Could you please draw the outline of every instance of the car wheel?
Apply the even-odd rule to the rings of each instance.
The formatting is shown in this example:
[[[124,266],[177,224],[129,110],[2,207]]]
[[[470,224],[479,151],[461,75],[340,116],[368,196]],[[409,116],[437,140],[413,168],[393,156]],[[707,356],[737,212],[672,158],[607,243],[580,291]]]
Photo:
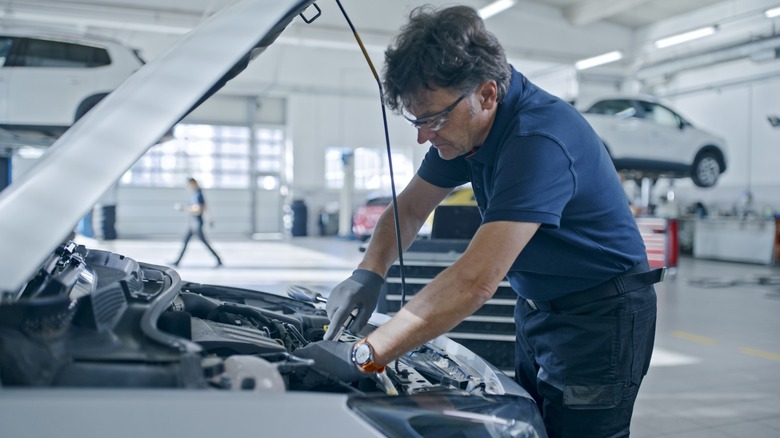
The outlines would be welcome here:
[[[105,93],[102,93],[100,94],[94,95],[87,98],[83,101],[81,103],[77,109],[74,120],[74,123],[82,117],[96,105],[104,98],[109,94]]]
[[[706,152],[699,155],[694,162],[692,168],[692,179],[695,184],[700,187],[711,187],[716,183],[721,171],[721,167],[718,159],[715,154]]]

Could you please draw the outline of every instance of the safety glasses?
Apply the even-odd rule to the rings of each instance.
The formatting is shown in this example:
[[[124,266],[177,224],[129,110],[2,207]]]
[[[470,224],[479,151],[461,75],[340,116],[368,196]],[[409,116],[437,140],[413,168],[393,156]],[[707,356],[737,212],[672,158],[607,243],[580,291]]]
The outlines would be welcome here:
[[[411,125],[417,129],[421,129],[429,131],[438,131],[444,127],[448,120],[448,116],[455,108],[471,91],[470,91],[463,94],[454,102],[443,110],[433,114],[417,119],[409,117],[405,114],[403,116]]]

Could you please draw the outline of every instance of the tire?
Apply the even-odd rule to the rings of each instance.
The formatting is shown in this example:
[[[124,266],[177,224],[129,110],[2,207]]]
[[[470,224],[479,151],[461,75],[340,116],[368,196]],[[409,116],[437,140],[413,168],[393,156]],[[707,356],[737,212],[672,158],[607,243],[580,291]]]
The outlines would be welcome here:
[[[717,155],[711,152],[705,152],[698,155],[692,166],[691,177],[695,185],[702,187],[711,187],[715,185],[721,173],[721,165]]]
[[[104,98],[109,94],[106,93],[96,94],[85,99],[81,103],[77,109],[74,119],[74,123],[81,118],[96,105]]]

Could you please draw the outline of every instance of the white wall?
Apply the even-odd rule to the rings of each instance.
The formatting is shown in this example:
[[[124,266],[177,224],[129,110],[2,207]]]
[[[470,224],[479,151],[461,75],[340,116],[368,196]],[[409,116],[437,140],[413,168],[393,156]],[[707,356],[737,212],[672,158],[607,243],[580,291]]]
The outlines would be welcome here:
[[[157,188],[123,187],[118,191],[116,231],[121,238],[149,237],[160,238],[177,238],[183,235],[187,227],[189,218],[187,213],[173,208],[176,203],[186,206],[190,205],[190,193],[184,188]],[[205,227],[207,235],[250,235],[249,191],[211,189],[203,191],[209,209],[214,220],[214,228]]]

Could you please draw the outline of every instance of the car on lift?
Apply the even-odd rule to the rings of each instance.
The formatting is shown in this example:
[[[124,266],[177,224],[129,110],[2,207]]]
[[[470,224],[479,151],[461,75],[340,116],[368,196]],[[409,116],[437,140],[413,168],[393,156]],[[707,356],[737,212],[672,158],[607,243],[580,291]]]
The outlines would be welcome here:
[[[609,153],[617,170],[632,173],[639,178],[646,176],[655,179],[662,177],[678,178],[689,177],[698,187],[710,187],[716,184],[719,177],[727,168],[726,142],[723,138],[697,128],[675,111],[651,98],[618,97],[599,100],[583,112],[584,116],[601,138]]]
[[[0,193],[0,240],[6,249],[0,255],[0,430],[3,436],[47,437],[52,436],[104,437],[173,436],[201,437],[250,435],[339,437],[368,436],[414,437],[419,436],[546,437],[538,406],[521,386],[471,351],[443,336],[424,344],[389,364],[386,375],[369,374],[353,384],[319,373],[313,361],[295,356],[296,349],[323,338],[328,318],[316,293],[292,288],[294,299],[254,290],[187,282],[173,268],[145,263],[113,252],[80,246],[69,239],[74,225],[105,191],[174,124],[241,71],[279,37],[289,23],[313,4],[314,0],[240,0],[209,18],[156,60],[137,72],[68,131],[36,163],[35,172],[28,172]],[[375,313],[367,327],[359,332],[346,331],[339,340],[354,343],[389,318]]]
[[[0,129],[43,133],[56,137],[66,130],[108,94],[145,64],[136,51],[112,39],[57,31],[19,28],[0,31]]]

